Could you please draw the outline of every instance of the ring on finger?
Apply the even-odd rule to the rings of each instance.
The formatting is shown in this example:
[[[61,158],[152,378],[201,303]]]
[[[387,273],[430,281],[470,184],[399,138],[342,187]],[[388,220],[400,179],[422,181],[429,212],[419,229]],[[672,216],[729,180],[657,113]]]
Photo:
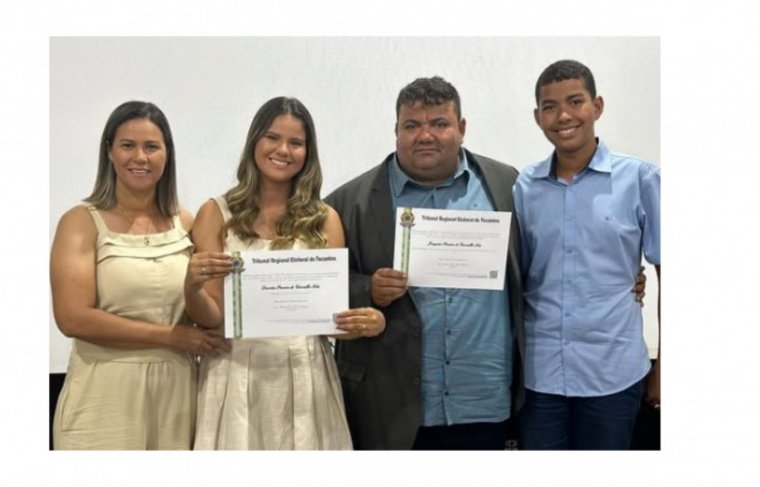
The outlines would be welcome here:
[[[206,267],[202,267],[201,270],[201,274],[205,274],[204,275],[207,273],[207,269]]]

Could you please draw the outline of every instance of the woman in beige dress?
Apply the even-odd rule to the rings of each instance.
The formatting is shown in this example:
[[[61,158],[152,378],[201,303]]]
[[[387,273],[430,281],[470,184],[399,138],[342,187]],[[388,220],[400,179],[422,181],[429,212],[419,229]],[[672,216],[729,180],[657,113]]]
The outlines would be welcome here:
[[[281,97],[266,102],[253,118],[237,172],[238,184],[223,195],[205,203],[199,211],[193,231],[196,252],[191,259],[186,279],[185,291],[188,313],[199,326],[216,329],[223,326],[223,278],[231,271],[231,259],[225,252],[248,250],[265,252],[270,250],[336,247],[344,247],[342,226],[337,213],[319,199],[321,173],[313,121],[307,109],[297,99]],[[350,449],[352,445],[346,420],[340,383],[330,344],[326,336],[298,336],[292,337],[234,340],[229,354],[203,359],[200,370],[195,449]],[[337,327],[347,333],[335,338],[348,339],[376,336],[385,329],[383,314],[372,308],[359,308],[338,313]]]
[[[193,217],[177,204],[174,147],[169,125],[163,113],[154,104],[134,101],[118,106],[108,119],[100,142],[99,167],[94,190],[84,203],[66,212],[59,222],[51,252],[51,278],[54,316],[61,332],[73,339],[66,379],[56,407],[53,431],[54,449],[191,449],[194,431],[196,388],[196,366],[193,354],[213,354],[226,350],[226,341],[208,329],[194,327],[186,317],[182,284],[193,247],[188,235]]]

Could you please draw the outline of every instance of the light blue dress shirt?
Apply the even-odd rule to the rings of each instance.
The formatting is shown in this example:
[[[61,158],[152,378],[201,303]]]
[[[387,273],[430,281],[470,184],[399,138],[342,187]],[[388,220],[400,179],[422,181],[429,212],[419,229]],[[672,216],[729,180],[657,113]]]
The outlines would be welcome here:
[[[631,293],[643,254],[651,264],[660,265],[660,169],[654,165],[629,156],[612,153],[600,142],[588,166],[568,182],[556,178],[553,172],[553,155],[521,172],[513,190],[516,212],[521,229],[524,284],[526,343],[525,380],[527,388],[543,393],[585,397],[608,395],[625,389],[644,377],[651,366],[643,336],[642,312]]]
[[[423,322],[422,343],[422,422],[423,426],[446,425],[479,422],[501,422],[510,416],[510,389],[512,378],[512,336],[510,326],[508,294],[506,281],[504,291],[412,287],[409,291]],[[488,211],[494,208],[488,197],[482,176],[477,168],[469,164],[463,150],[458,167],[452,179],[434,187],[422,186],[407,176],[401,169],[395,156],[389,167],[389,179],[395,212],[397,207]]]

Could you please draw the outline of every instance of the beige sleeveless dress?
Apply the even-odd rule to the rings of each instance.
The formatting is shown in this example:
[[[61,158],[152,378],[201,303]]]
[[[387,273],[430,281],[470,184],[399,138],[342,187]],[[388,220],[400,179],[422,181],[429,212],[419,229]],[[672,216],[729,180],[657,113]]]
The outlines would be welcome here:
[[[53,431],[55,449],[103,449],[114,450],[191,449],[193,438],[196,399],[196,363],[190,355],[166,348],[128,350],[103,347],[74,338],[66,378],[56,408]],[[110,232],[97,209],[89,207],[98,232],[96,254],[97,308],[123,317],[167,326],[178,323],[189,324],[185,313],[183,283],[193,245],[178,216],[174,217],[172,230],[145,236]]]
[[[195,449],[264,450],[350,450],[352,445],[346,420],[339,377],[329,342],[324,336],[299,336],[293,337],[235,340],[229,353],[219,357],[202,359],[199,376],[198,412],[196,426]],[[241,242],[232,232],[228,232],[224,251],[267,251],[271,241],[257,240],[251,245]],[[226,223],[231,217],[225,198],[219,197],[214,200],[220,208]],[[299,240],[293,248],[306,248]]]

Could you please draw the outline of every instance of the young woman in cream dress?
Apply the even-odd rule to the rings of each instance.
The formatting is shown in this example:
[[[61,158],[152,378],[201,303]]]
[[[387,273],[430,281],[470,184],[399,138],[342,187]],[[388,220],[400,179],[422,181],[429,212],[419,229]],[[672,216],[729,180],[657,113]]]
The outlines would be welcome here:
[[[344,247],[342,227],[337,213],[319,199],[321,173],[313,121],[307,109],[297,99],[281,97],[268,101],[258,110],[251,124],[237,173],[238,184],[223,195],[206,202],[199,211],[192,234],[196,249],[188,268],[185,290],[189,316],[200,326],[218,330],[223,324],[223,279],[231,270],[231,259],[225,252],[249,250],[265,252],[272,250],[335,247]],[[345,415],[340,382],[330,344],[325,335],[233,340],[231,352],[203,360],[200,368],[195,449],[350,449],[352,445]],[[347,332],[336,339],[359,339],[380,334],[386,325],[382,313],[372,308],[359,308],[340,313],[336,321],[338,328]]]

